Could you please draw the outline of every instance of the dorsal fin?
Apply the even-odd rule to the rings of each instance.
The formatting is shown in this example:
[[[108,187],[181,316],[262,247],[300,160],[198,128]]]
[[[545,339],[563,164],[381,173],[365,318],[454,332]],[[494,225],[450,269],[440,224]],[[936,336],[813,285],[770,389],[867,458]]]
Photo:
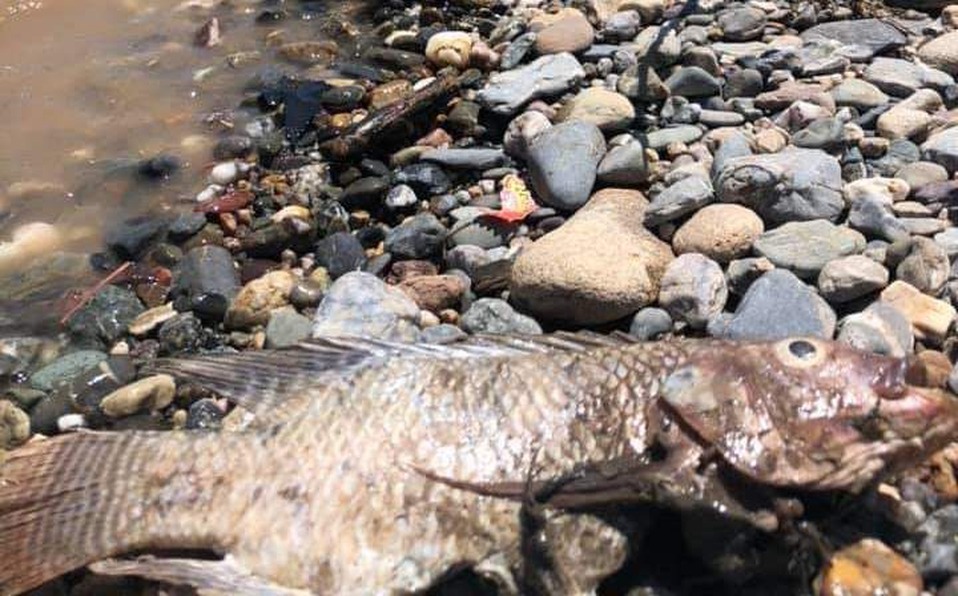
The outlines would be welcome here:
[[[370,338],[348,337],[332,337],[309,340],[290,348],[158,360],[145,368],[146,374],[169,373],[179,381],[193,383],[212,390],[259,416],[268,410],[296,410],[308,401],[310,390],[334,379],[340,379],[366,367],[375,366],[391,358],[464,359],[510,357],[553,351],[578,351],[628,344],[629,340],[622,337],[580,332],[535,336],[531,335],[513,336],[480,335],[468,336],[447,344],[405,344]]]

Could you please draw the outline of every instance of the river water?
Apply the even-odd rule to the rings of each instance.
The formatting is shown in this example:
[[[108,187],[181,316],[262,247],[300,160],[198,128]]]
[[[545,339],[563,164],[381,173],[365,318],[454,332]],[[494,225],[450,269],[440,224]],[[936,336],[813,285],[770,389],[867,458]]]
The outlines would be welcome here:
[[[8,283],[5,276],[20,275],[36,267],[36,259],[59,249],[82,253],[100,249],[103,230],[122,218],[188,203],[203,187],[214,141],[235,125],[237,110],[250,80],[259,70],[277,65],[275,47],[286,42],[324,39],[349,19],[356,3],[315,1],[203,0],[0,0],[0,277],[0,312],[9,317],[13,305],[28,310],[31,291],[21,291],[20,280]],[[174,155],[183,166],[169,180],[148,183],[133,175],[137,162],[159,154]],[[199,29],[214,15],[219,21],[222,42],[212,47],[200,46],[194,40]],[[89,279],[94,276],[74,258],[74,265],[55,264],[53,277]],[[62,290],[65,282],[42,292],[50,296]],[[27,285],[48,281],[33,279]]]

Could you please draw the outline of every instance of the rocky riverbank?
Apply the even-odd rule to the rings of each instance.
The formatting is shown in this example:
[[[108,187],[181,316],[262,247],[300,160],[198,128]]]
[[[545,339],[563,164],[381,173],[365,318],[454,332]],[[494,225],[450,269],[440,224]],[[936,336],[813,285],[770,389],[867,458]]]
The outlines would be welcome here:
[[[0,447],[13,448],[31,437],[88,428],[215,429],[240,423],[243,413],[194,387],[178,387],[165,375],[136,380],[137,365],[157,357],[288,346],[313,336],[360,335],[404,342],[446,342],[468,333],[538,333],[559,329],[622,330],[647,340],[689,335],[756,341],[801,335],[841,340],[867,351],[915,358],[927,384],[958,389],[958,344],[953,329],[958,301],[958,84],[958,6],[939,2],[905,3],[930,12],[866,2],[595,0],[574,2],[464,0],[446,3],[393,1],[373,8],[371,43],[294,42],[275,47],[281,65],[250,70],[252,90],[234,127],[215,144],[207,179],[191,204],[126,221],[109,229],[105,250],[92,258],[102,277],[62,309],[62,340],[22,337],[0,340],[5,387],[0,407]],[[952,448],[867,497],[882,523],[849,521],[821,555],[831,563],[810,569],[822,594],[958,594],[958,449]],[[674,547],[697,562],[707,586],[753,579],[735,544],[713,549],[696,532]],[[696,593],[673,560],[661,579],[647,570],[618,580],[610,593]],[[265,28],[284,19],[283,9],[266,7],[254,16]],[[218,28],[213,13],[197,38],[208,44]],[[161,159],[144,162],[139,173],[164,172]],[[855,537],[877,536],[885,541],[861,541],[832,556]]]

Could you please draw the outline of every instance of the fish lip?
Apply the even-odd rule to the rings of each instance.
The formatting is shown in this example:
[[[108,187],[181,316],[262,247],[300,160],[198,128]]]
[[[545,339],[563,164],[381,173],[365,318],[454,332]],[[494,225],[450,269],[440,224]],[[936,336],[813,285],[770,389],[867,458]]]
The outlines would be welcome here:
[[[919,438],[926,442],[936,442],[939,438],[947,440],[953,439],[952,435],[958,431],[958,399],[948,392],[941,389],[906,385],[904,392],[899,398],[880,400],[879,410],[883,418],[889,421],[892,428],[902,438]]]
[[[916,360],[912,358],[902,358],[882,363],[876,376],[870,384],[872,391],[882,400],[898,400],[907,396],[910,388],[909,382],[917,380],[920,373]]]

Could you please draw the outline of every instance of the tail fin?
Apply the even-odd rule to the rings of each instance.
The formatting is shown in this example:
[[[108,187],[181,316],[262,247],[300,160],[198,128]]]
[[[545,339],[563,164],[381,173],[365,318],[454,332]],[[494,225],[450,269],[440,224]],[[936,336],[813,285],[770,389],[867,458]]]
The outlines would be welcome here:
[[[154,437],[140,433],[84,433],[35,442],[6,455],[6,460],[0,460],[0,596],[18,594],[86,564],[127,550],[145,537],[124,527],[122,515],[130,516],[137,497],[128,479],[136,478],[136,466],[141,464]]]

